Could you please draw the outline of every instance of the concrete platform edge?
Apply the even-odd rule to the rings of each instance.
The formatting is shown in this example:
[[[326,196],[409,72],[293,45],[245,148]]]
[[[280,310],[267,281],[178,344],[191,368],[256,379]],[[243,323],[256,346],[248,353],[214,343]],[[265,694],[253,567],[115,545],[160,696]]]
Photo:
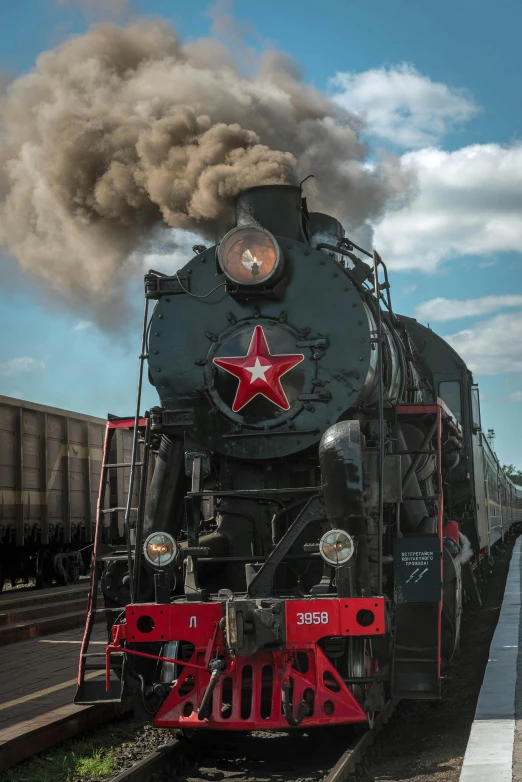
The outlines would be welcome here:
[[[78,706],[74,704],[68,704],[46,713],[30,720],[24,721],[0,731],[0,773],[15,765],[66,740],[73,738],[105,721],[112,719],[130,710],[131,702],[127,701],[121,704],[112,704],[85,706]]]
[[[512,782],[512,761],[515,730],[515,691],[517,680],[517,665],[519,650],[519,622],[521,607],[521,553],[522,537],[519,537],[513,549],[500,615],[490,647],[488,663],[480,693],[460,776],[460,782]]]

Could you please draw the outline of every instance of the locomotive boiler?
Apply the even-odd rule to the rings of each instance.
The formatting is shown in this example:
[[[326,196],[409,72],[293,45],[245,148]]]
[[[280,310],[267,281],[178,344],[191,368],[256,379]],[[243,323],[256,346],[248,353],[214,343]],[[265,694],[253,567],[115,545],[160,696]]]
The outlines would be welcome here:
[[[387,269],[380,257],[353,244],[335,218],[308,210],[299,186],[256,186],[237,196],[235,223],[214,247],[194,246],[195,256],[172,277],[151,270],[145,277],[145,310],[136,419],[110,419],[105,450],[117,428],[134,428],[134,450],[129,466],[104,462],[102,485],[118,467],[129,468],[129,496],[139,486],[137,507],[125,510],[126,541],[112,540],[106,522],[119,508],[99,510],[89,616],[81,654],[77,703],[117,700],[134,691],[136,707],[159,727],[182,729],[278,729],[371,721],[388,698],[440,698],[440,666],[458,647],[463,588],[471,599],[480,600],[475,574],[481,558],[518,518],[521,497],[504,476],[505,501],[496,533],[476,509],[481,432],[473,407],[475,388],[464,362],[444,341],[418,323],[393,313]],[[109,630],[104,682],[85,678],[91,659],[88,649],[99,583],[103,592]],[[141,373],[146,366],[161,403],[140,418]],[[473,555],[461,556],[463,542]]]

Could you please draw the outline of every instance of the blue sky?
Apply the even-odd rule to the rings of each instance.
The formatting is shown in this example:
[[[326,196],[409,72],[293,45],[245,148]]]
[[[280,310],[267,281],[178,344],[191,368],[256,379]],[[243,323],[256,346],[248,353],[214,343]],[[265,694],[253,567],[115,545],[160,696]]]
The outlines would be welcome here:
[[[257,49],[273,47],[288,53],[303,66],[306,80],[366,120],[365,137],[376,155],[383,151],[401,157],[401,164],[414,170],[418,181],[414,201],[373,225],[375,244],[391,266],[392,295],[396,311],[419,318],[447,338],[464,355],[481,387],[484,427],[496,430],[496,448],[501,460],[522,466],[519,442],[522,429],[522,153],[520,143],[522,96],[520,91],[522,6],[517,0],[422,3],[412,0],[348,0],[254,1],[238,0],[233,11],[238,26],[245,29],[249,44]],[[27,277],[5,256],[0,262],[0,390],[4,394],[103,416],[108,412],[124,414],[133,409],[138,348],[138,317],[129,317],[126,338],[97,328],[88,306],[70,309],[58,294],[49,297],[37,276]],[[70,36],[84,33],[102,14],[123,25],[137,15],[168,19],[185,40],[210,35],[212,21],[205,1],[134,0],[130,8],[123,0],[72,2],[33,0],[0,5],[0,70],[13,79],[34,67],[36,57]],[[136,311],[141,310],[140,282],[133,283]],[[111,16],[110,7],[122,12]]]

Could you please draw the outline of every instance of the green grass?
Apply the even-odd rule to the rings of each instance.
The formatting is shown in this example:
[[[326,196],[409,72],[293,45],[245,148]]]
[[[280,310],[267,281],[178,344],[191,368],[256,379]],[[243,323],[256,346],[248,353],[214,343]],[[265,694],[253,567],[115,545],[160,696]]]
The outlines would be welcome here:
[[[12,768],[0,775],[0,782],[97,782],[115,774],[119,767],[118,758],[139,731],[139,727],[128,719],[110,723],[93,730],[80,739],[68,741]]]
[[[45,753],[5,772],[0,777],[1,782],[73,782],[88,780],[101,780],[111,774],[117,767],[111,749],[100,750],[91,748],[86,741],[78,741],[71,745]]]

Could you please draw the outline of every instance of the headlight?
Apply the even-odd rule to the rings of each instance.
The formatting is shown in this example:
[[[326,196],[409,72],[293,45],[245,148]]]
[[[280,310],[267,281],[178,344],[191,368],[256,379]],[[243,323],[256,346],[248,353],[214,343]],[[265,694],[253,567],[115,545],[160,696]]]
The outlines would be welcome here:
[[[331,566],[338,567],[343,565],[350,560],[354,552],[354,542],[352,537],[344,530],[334,529],[324,534],[321,539],[319,545],[319,551],[324,560]]]
[[[144,544],[144,555],[147,561],[152,565],[159,568],[168,566],[173,562],[177,554],[178,548],[176,541],[169,533],[160,533],[156,532],[148,536]]]
[[[219,246],[218,257],[220,265],[224,273],[232,282],[242,285],[252,285],[264,283],[273,278],[280,271],[282,262],[280,249],[274,237],[267,230],[260,227],[248,227],[244,228],[235,228],[226,235]]]

